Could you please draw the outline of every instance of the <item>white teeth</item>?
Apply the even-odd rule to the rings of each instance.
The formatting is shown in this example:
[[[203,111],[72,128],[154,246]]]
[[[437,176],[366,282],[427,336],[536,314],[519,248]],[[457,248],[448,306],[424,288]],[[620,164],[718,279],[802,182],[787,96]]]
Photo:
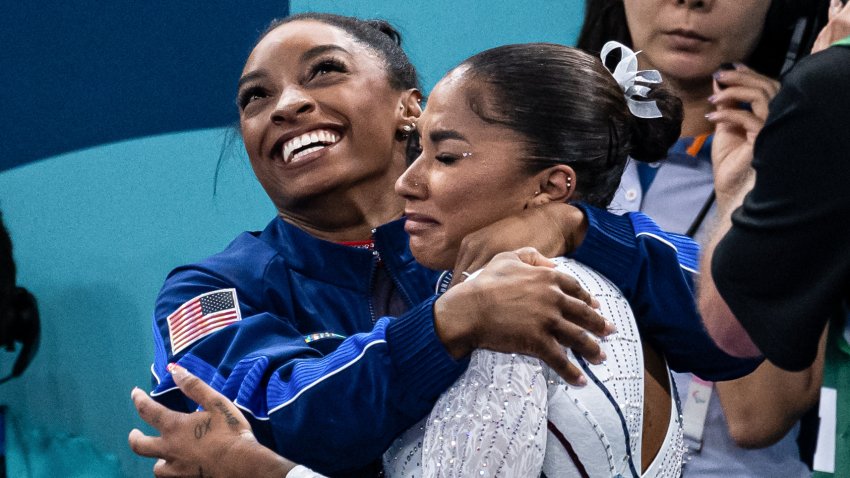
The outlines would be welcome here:
[[[315,151],[321,150],[326,146],[314,146],[298,152],[292,157],[291,162],[295,162],[297,161],[302,157]]]
[[[339,140],[339,136],[334,132],[327,130],[316,130],[302,134],[287,141],[283,146],[283,157],[285,162],[289,162],[311,152],[317,151],[331,144],[335,143]],[[298,152],[295,156],[290,157],[294,151],[314,143],[321,143]]]

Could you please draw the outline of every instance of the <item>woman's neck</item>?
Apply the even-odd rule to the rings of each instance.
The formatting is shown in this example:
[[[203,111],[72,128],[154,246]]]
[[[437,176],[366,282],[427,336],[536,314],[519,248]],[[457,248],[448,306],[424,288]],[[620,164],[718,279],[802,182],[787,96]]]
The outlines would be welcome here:
[[[682,101],[684,116],[682,126],[681,136],[686,137],[696,136],[714,131],[714,125],[704,116],[715,108],[708,100],[712,93],[712,85],[710,77],[707,81],[681,81],[669,77],[664,79]]]
[[[317,238],[334,242],[359,241],[369,239],[372,234],[372,230],[381,225],[399,218],[403,215],[404,202],[402,198],[395,194],[391,185],[382,184],[376,187],[349,188],[343,191],[325,193],[315,197],[304,199],[278,210],[282,219],[296,226]]]

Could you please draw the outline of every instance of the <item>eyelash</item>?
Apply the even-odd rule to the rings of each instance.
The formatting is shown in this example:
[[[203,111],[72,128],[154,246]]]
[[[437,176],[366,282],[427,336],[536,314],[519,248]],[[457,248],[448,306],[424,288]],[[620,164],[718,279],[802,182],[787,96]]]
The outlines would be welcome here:
[[[319,61],[312,67],[309,76],[309,81],[317,77],[323,76],[331,72],[335,72],[344,73],[348,71],[346,65],[341,60],[334,58],[327,58]]]
[[[438,154],[435,159],[440,162],[446,165],[451,165],[457,161],[460,157],[455,155],[447,154]]]
[[[331,72],[337,72],[344,73],[348,71],[345,65],[342,61],[335,58],[327,58],[319,61],[312,67],[308,76],[308,81],[327,74]],[[242,110],[255,99],[267,97],[267,93],[264,88],[257,86],[247,88],[238,95],[237,103]]]
[[[244,89],[239,95],[237,100],[240,109],[243,109],[256,98],[258,99],[266,96],[266,91],[262,87],[258,86],[255,86]]]

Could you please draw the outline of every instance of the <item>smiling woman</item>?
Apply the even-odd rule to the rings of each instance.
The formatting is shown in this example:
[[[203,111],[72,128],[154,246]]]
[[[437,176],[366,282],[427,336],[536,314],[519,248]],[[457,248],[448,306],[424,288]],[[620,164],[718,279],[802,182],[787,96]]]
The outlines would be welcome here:
[[[392,194],[392,185],[403,169],[405,163],[398,161],[399,141],[397,131],[404,125],[413,123],[420,112],[418,83],[410,65],[387,71],[392,62],[374,54],[374,47],[339,28],[329,28],[323,21],[306,19],[293,22],[292,17],[279,24],[274,24],[249,57],[240,80],[238,98],[242,136],[256,175],[283,218],[322,239],[345,241],[352,232],[338,224],[367,223],[368,229],[359,231],[361,237],[367,237],[373,227],[399,217],[400,201]],[[379,30],[367,26],[357,31],[366,32],[371,40],[388,46],[389,55],[399,55],[399,49]]]

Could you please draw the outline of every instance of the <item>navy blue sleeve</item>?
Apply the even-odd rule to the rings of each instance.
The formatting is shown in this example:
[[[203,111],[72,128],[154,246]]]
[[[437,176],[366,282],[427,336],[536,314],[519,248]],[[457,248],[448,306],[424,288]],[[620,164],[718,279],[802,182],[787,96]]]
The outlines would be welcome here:
[[[632,306],[642,337],[664,355],[672,369],[679,372],[690,372],[706,380],[716,381],[734,379],[752,372],[760,363],[762,359],[742,359],[728,355],[717,346],[705,330],[698,312],[695,300],[694,274],[698,273],[699,246],[686,236],[664,232],[643,213],[632,213],[621,216],[593,207],[579,204],[589,220],[589,225],[585,240],[571,257],[597,270],[617,285]]]
[[[180,393],[166,369],[168,363],[177,362],[234,401],[250,421],[258,440],[284,456],[325,474],[335,474],[359,469],[379,459],[394,438],[428,413],[439,396],[462,372],[466,363],[453,360],[437,337],[433,327],[433,297],[397,318],[385,317],[377,320],[372,330],[340,339],[338,347],[325,354],[308,345],[291,320],[258,310],[250,300],[238,299],[242,319],[217,330],[173,353],[167,317],[180,306],[202,293],[236,287],[208,270],[190,267],[180,269],[168,279],[159,297],[154,316],[155,360],[152,366],[155,385],[152,395],[160,402],[180,411],[194,411],[197,406]]]

